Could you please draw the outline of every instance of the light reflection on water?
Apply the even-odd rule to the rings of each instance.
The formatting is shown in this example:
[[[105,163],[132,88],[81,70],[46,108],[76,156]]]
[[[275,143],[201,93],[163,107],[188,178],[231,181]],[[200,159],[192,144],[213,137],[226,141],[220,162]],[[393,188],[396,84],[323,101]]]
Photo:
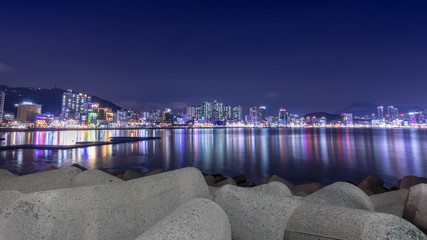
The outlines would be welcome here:
[[[406,175],[414,175],[423,176],[427,169],[427,131],[414,129],[263,129],[199,129],[113,130],[13,132],[3,134],[6,140],[1,145],[33,144],[46,145],[66,145],[81,141],[106,141],[113,136],[161,136],[160,140],[99,146],[66,150],[14,150],[0,151],[0,168],[4,168],[16,173],[23,174],[41,171],[49,166],[65,167],[77,163],[88,168],[99,168],[115,173],[128,169],[146,172],[159,168],[170,170],[188,166],[194,166],[208,173],[221,173],[227,176],[243,174],[249,179],[258,182],[264,178],[276,174],[284,178],[297,183],[316,182],[327,184],[332,182],[349,180],[357,183],[370,174],[376,175],[383,179],[388,187],[395,185],[398,179]]]

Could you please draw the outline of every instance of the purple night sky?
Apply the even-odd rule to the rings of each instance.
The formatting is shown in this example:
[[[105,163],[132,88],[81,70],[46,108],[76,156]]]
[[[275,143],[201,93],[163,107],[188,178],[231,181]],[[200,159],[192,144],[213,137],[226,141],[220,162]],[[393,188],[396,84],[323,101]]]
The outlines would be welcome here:
[[[16,87],[54,87],[67,88],[108,99],[119,105],[137,110],[167,107],[178,108],[216,99],[224,104],[249,106],[254,105],[264,105],[273,110],[284,107],[293,112],[334,111],[356,101],[366,101],[380,104],[413,105],[427,106],[427,18],[425,1],[140,1],[18,1],[1,2],[0,10],[0,84]]]

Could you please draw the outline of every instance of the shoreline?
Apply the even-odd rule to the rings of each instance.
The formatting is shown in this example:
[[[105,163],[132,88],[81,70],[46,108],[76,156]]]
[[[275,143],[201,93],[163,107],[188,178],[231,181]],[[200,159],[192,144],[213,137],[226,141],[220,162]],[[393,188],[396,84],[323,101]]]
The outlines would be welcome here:
[[[98,130],[138,130],[147,129],[145,130],[154,129],[152,130],[161,129],[171,130],[178,129],[250,129],[254,128],[261,129],[322,129],[377,129],[394,130],[417,129],[415,130],[427,129],[427,128],[417,127],[398,127],[392,128],[370,127],[287,127],[289,126],[283,127],[229,127],[225,126],[205,127],[196,127],[178,126],[176,127],[124,127],[102,128],[0,128],[0,133],[13,132],[25,132],[48,131],[75,131]]]

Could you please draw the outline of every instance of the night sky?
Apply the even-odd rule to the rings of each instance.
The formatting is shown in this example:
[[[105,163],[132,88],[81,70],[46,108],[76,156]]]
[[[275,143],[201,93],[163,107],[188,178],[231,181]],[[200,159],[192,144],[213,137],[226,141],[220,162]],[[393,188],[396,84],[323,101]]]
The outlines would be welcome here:
[[[0,5],[0,83],[13,87],[69,88],[110,100],[119,105],[136,110],[163,108],[169,106],[178,110],[186,105],[199,104],[206,100],[215,100],[232,105],[241,104],[246,108],[252,105],[265,105],[274,114],[282,106],[293,112],[327,111],[333,112],[356,101],[412,106],[416,105],[427,106],[427,1],[199,1],[104,1],[74,1],[2,1]]]

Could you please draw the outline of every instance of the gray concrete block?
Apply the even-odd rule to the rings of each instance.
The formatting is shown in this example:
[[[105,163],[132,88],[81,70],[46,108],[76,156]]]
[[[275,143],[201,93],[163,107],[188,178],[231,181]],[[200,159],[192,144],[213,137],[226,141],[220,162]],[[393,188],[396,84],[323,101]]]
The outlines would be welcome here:
[[[0,218],[0,235],[4,239],[129,239],[134,239],[161,219],[189,200],[195,198],[209,198],[208,188],[200,171],[194,168],[184,168],[178,170],[118,183],[63,189],[33,193],[24,196],[4,211]]]
[[[281,197],[288,197],[292,196],[292,194],[288,187],[284,184],[283,183],[274,181],[267,184],[263,184],[255,187],[252,189],[257,190],[258,190],[268,194],[275,195]]]
[[[0,184],[3,179],[11,178],[15,177],[15,175],[9,171],[5,169],[0,169]]]
[[[144,174],[130,170],[126,170],[124,174],[123,175],[123,180],[127,181],[130,180],[142,177],[144,177]]]
[[[215,187],[221,187],[227,185],[234,185],[235,187],[236,183],[232,178],[228,178],[228,179],[223,180],[215,184]]]
[[[4,191],[0,192],[0,216],[4,211],[5,209],[15,202],[20,198],[26,194],[24,194],[15,190],[6,190],[8,191]]]
[[[75,177],[73,178],[69,187],[78,187],[96,185],[108,184],[111,183],[122,182],[124,181],[112,175],[97,169],[90,169],[92,170],[87,170],[79,174]]]
[[[427,184],[418,184],[410,188],[409,195],[404,213],[404,218],[415,225],[419,228],[425,233],[427,234]]]
[[[327,205],[321,205],[313,203],[303,203],[295,210],[287,223],[285,233],[284,239],[367,239],[426,239],[426,237],[421,231],[411,224],[403,219],[393,215],[373,212],[350,208]]]
[[[219,188],[217,187],[208,186],[210,198],[208,199],[212,199],[216,192]]]
[[[0,181],[0,191],[12,190],[16,190],[23,193],[31,193],[39,191],[43,191],[55,189],[68,188],[71,183],[72,179],[83,171],[73,166],[70,167],[64,168],[43,172],[25,175],[17,177],[4,179]]]
[[[269,182],[274,182],[274,181],[283,183],[284,184],[288,187],[291,192],[294,192],[293,189],[295,186],[295,184],[288,181],[276,175],[273,175],[269,180]]]
[[[231,230],[229,221],[226,214],[219,205],[207,199],[198,198],[189,201],[164,218],[158,223],[153,226],[140,235],[134,240],[147,240],[170,239],[175,239],[179,240],[183,239],[206,240],[231,240]]]
[[[292,190],[296,193],[303,192],[301,193],[306,193],[306,195],[310,194],[319,190],[322,188],[323,188],[323,186],[317,183],[306,183],[308,184],[295,185],[294,189]]]
[[[304,198],[304,202],[309,202],[324,205],[329,205],[345,207],[365,210],[370,211],[374,211],[374,207],[371,201],[367,195],[360,189],[358,187],[346,182],[336,182],[321,189],[305,197]]]
[[[427,178],[423,177],[419,177],[411,175],[410,176],[406,176],[399,180],[398,185],[398,189],[409,189],[413,186],[417,185],[421,183],[423,183],[427,184]]]
[[[214,196],[213,200],[220,205],[227,214],[231,224],[232,234],[232,239],[237,240],[264,239],[262,240],[277,239],[283,239],[285,227],[293,211],[297,208],[301,201],[293,198],[284,198],[280,196],[271,195],[255,189],[238,187],[230,185],[226,185],[219,189]]]
[[[401,189],[401,190],[392,191],[380,194],[373,195],[369,197],[374,206],[375,211],[390,214],[395,215],[399,217],[403,217],[404,210],[409,193],[409,190],[405,189]]]

